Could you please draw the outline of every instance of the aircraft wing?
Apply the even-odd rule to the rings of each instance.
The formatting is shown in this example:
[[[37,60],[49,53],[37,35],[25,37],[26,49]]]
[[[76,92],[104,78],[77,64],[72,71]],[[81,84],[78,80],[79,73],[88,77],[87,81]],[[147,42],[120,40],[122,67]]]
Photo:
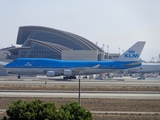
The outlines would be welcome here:
[[[100,64],[98,64],[92,67],[92,68],[96,69],[100,67]]]
[[[95,69],[99,68],[100,64],[98,64],[92,67],[88,67],[76,68],[72,68],[73,71],[78,72],[82,71],[93,68],[94,69]]]
[[[0,61],[0,65],[4,65],[8,64],[8,62]]]

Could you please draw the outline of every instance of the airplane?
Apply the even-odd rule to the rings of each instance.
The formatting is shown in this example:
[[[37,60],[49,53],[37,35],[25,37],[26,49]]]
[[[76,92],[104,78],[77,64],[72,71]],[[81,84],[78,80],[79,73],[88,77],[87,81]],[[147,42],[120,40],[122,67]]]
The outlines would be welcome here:
[[[76,75],[83,75],[98,74],[103,73],[114,70],[121,69],[119,70],[130,68],[141,66],[141,62],[139,59],[141,53],[145,44],[145,41],[139,41],[136,43],[125,52],[118,58],[116,60],[100,61],[90,61],[66,60],[59,60],[44,58],[18,58],[11,62],[5,65],[4,68],[8,71],[15,73],[18,75],[18,79],[20,79],[21,75],[29,75],[44,74],[48,77],[60,76],[62,75],[65,77],[62,79],[76,79]]]
[[[128,69],[128,72],[133,73],[149,73],[160,72],[160,63],[141,63],[143,64],[139,67],[132,68]]]
[[[140,78],[143,79],[141,78],[145,79],[145,75],[143,74],[150,73],[156,73],[160,72],[160,63],[143,63],[142,61],[142,65],[138,67],[132,68],[127,69],[126,72],[132,75],[132,74],[139,73],[141,74]]]

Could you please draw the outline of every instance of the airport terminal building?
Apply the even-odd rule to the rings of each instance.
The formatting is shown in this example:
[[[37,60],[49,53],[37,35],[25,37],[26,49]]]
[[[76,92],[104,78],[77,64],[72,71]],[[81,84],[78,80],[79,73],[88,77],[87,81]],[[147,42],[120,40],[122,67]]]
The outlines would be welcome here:
[[[96,60],[100,61],[105,59],[105,57],[106,53],[99,47],[90,41],[78,35],[68,32],[51,28],[36,26],[23,26],[19,27],[16,44],[21,45],[21,47],[17,47],[13,46],[6,48],[0,50],[0,54],[3,54],[0,59],[6,61],[11,61],[17,58],[49,58],[63,60]]]
[[[19,29],[16,44],[21,45],[23,46],[17,48],[15,47],[6,49],[10,52],[10,56],[8,56],[8,59],[23,58],[43,58],[62,59],[68,59],[70,58],[80,60],[86,59],[86,60],[90,58],[90,60],[103,60],[104,58],[104,51],[101,49],[96,45],[90,41],[82,37],[75,34],[60,30],[43,27],[35,26],[22,26],[24,27],[19,27]],[[85,57],[84,56],[86,52],[91,53],[89,54],[88,54],[87,58]],[[72,55],[74,56],[75,54],[80,57],[71,57]],[[65,56],[71,56],[66,58]]]

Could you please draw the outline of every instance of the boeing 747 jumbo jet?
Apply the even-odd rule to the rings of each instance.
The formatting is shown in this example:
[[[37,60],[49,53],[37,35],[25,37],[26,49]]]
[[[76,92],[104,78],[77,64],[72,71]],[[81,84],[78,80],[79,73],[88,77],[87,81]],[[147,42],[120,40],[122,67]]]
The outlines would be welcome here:
[[[84,61],[62,60],[58,60],[43,58],[19,58],[5,65],[4,68],[9,71],[14,73],[18,74],[18,78],[20,79],[20,75],[22,75],[29,74],[27,75],[36,74],[44,74],[49,77],[51,77],[63,75],[64,77],[64,79],[76,79],[76,76],[74,75],[81,75],[98,74],[103,73],[114,70],[120,69],[124,69],[136,67],[141,65],[141,61],[139,59],[141,53],[145,44],[145,42],[144,41],[140,41],[136,43],[119,57],[119,58],[115,60],[101,61]]]

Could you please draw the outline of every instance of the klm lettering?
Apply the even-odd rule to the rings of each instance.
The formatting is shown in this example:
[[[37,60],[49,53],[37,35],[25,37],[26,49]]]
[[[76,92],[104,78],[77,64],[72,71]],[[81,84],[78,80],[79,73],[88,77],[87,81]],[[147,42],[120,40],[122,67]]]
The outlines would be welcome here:
[[[124,57],[127,58],[138,58],[140,56],[137,54],[125,54]]]

